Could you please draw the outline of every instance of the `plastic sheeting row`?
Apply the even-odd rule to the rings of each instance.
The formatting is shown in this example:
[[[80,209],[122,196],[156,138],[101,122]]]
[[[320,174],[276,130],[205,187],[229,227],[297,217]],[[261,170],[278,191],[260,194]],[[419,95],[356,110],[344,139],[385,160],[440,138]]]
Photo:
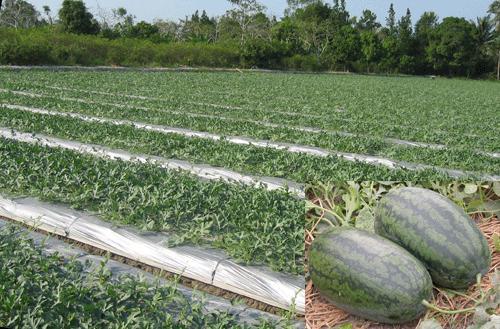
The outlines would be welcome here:
[[[75,259],[83,264],[89,262],[91,266],[85,271],[88,273],[96,269],[100,268],[101,264],[105,263],[105,267],[110,271],[113,280],[119,281],[122,275],[140,276],[145,280],[153,285],[158,282],[165,286],[169,286],[173,284],[167,280],[154,276],[154,275],[124,263],[98,256],[89,254],[85,251],[70,244],[64,242],[54,237],[47,237],[46,235],[19,227],[34,243],[37,247],[41,248],[44,254],[49,255],[56,253],[66,261],[71,259]],[[189,300],[195,301],[203,303],[203,311],[207,314],[213,312],[226,312],[232,315],[237,322],[251,326],[258,326],[262,319],[276,322],[280,322],[280,317],[255,309],[250,308],[244,305],[232,305],[231,302],[220,297],[209,295],[202,295],[189,288],[180,285],[176,285],[176,289]],[[301,321],[295,321],[291,324],[293,328],[304,328],[304,323]],[[9,222],[5,221],[0,218],[0,230],[9,225]],[[173,307],[171,313],[175,318],[177,310]]]
[[[79,98],[49,95],[17,90],[5,89],[0,89],[0,92],[5,93],[10,93],[27,97],[36,98],[54,97],[64,101],[88,104],[106,105],[120,108],[124,108],[144,110],[152,110],[152,108],[143,106],[126,104],[105,102]],[[156,98],[151,98],[143,96],[120,94],[116,94],[104,92],[80,90],[78,89],[53,87],[49,86],[42,86],[45,88],[51,88],[57,90],[68,90],[86,92],[104,95],[110,95],[134,99],[140,99],[161,100]],[[183,115],[192,117],[216,118],[222,120],[234,120],[227,117],[181,111],[177,111],[169,109],[155,109],[155,110],[171,114]],[[215,108],[219,108],[227,110],[241,110],[244,108],[219,104],[187,101],[186,103],[191,105],[206,106]],[[306,114],[299,112],[272,110],[272,113],[275,113],[292,116],[303,116],[321,119],[324,116],[320,115]],[[250,120],[243,120],[247,122],[261,123],[267,126],[273,126],[272,123]],[[241,119],[237,119],[238,121],[242,121]],[[291,125],[289,129],[293,129]]]
[[[359,136],[364,137],[368,136],[343,131],[327,130],[311,127],[289,126],[290,125],[274,124],[266,121],[244,120],[247,122],[263,125],[269,127],[290,129],[304,132],[333,134],[341,136],[351,137],[355,137]],[[55,86],[43,85],[43,87],[55,90],[68,91],[72,91],[112,96],[116,96],[134,99],[164,101],[165,99],[160,98],[107,92],[74,88]],[[390,144],[407,146],[408,147],[415,147],[435,149],[447,149],[447,145],[411,141],[394,138],[383,138],[384,141]],[[235,120],[241,121],[241,119],[234,119],[229,117],[185,112],[167,111],[176,114],[181,114],[196,117],[204,117],[230,121]],[[323,118],[323,116],[299,112],[273,111],[273,113],[279,113],[287,115],[297,115],[310,117]],[[475,151],[480,154],[495,158],[500,158],[500,153],[480,151]],[[230,109],[233,107],[214,104],[196,103],[198,105],[214,106],[224,108]],[[334,112],[341,113],[345,112],[345,109],[338,108],[333,110]],[[112,104],[116,106],[120,106],[123,104]],[[146,107],[141,107],[141,109],[151,109]],[[236,107],[233,109],[242,109]],[[78,101],[86,101],[80,99]]]
[[[6,128],[0,128],[0,137],[33,144],[38,144],[50,147],[57,147],[76,151],[80,153],[84,153],[126,161],[135,161],[141,163],[153,163],[163,168],[174,170],[181,170],[189,172],[203,179],[212,180],[223,180],[230,183],[236,182],[252,186],[263,186],[269,190],[287,189],[299,198],[304,198],[305,196],[302,185],[294,182],[272,177],[257,177],[245,175],[226,169],[194,164],[184,161],[147,155],[129,153],[123,150],[111,149],[103,146],[87,144],[50,137],[43,135],[36,135],[14,131]]]
[[[332,151],[316,147],[288,143],[274,142],[266,140],[259,140],[245,137],[231,136],[223,136],[205,132],[195,131],[188,129],[155,125],[132,121],[112,119],[82,115],[76,113],[51,111],[43,109],[29,108],[25,108],[15,105],[2,105],[5,107],[10,106],[11,108],[49,115],[77,118],[84,121],[91,122],[105,123],[123,126],[128,126],[132,125],[139,129],[148,130],[166,134],[177,134],[182,136],[209,139],[217,141],[224,141],[235,144],[282,150],[293,153],[299,153],[321,157],[328,157],[333,156],[342,158],[348,161],[356,162],[360,162],[373,165],[379,165],[387,167],[391,169],[422,170],[430,169],[442,172],[454,178],[468,177],[473,176],[484,180],[493,181],[500,180],[500,176],[487,174],[467,172],[466,171],[437,167],[429,165],[412,163],[384,158],[383,157],[352,153]]]
[[[34,199],[19,199],[13,200],[0,196],[0,216],[22,223],[27,226],[35,228],[95,247],[156,268],[192,279],[283,309],[295,308],[298,313],[305,314],[305,305],[304,278],[275,272],[261,266],[242,266],[231,260],[223,252],[213,249],[202,249],[190,246],[167,247],[169,238],[165,233],[141,232],[132,228],[115,226],[96,217],[60,206],[40,202]]]
[[[370,137],[371,135],[356,134],[348,132],[321,129],[310,127],[305,127],[273,124],[268,122],[239,119],[239,121],[245,121],[257,123],[260,122],[271,127],[273,126],[307,132],[317,132],[347,136],[351,136]],[[384,141],[391,144],[402,145],[413,147],[422,147],[434,149],[438,149],[447,148],[446,145],[403,140],[395,138],[383,138]],[[57,90],[77,91],[97,94],[101,94],[132,98],[143,99],[160,100],[160,98],[153,98],[142,96],[102,92],[98,91],[52,86],[43,85],[42,88],[49,88]],[[57,96],[60,100],[72,101],[90,104],[96,104],[139,109],[146,110],[152,110],[152,108],[142,106],[95,101],[84,99]],[[277,109],[271,109],[271,113],[305,117],[311,118],[324,119],[325,115],[320,115],[309,113],[299,112],[281,111]],[[38,94],[30,92],[5,89],[0,89],[0,92],[4,93],[8,92],[21,95],[40,98],[45,97],[53,97],[43,94]],[[244,108],[223,105],[221,104],[199,103],[193,103],[190,104],[213,107],[217,107],[230,110],[240,110]],[[182,114],[194,117],[213,117],[225,120],[230,120],[233,118],[229,118],[192,113],[183,111]],[[477,153],[496,158],[500,157],[500,153],[476,150]],[[462,135],[476,139],[482,136],[474,133],[467,132]],[[340,121],[354,123],[357,121],[351,118],[335,118]],[[410,126],[407,125],[390,124],[391,126],[406,129]],[[332,112],[343,113],[347,110],[343,108],[335,108]],[[169,110],[161,110],[168,113],[178,114],[181,112]],[[437,129],[432,130],[439,133],[446,134],[449,132]],[[412,129],[421,130],[425,128],[418,128],[412,125]]]

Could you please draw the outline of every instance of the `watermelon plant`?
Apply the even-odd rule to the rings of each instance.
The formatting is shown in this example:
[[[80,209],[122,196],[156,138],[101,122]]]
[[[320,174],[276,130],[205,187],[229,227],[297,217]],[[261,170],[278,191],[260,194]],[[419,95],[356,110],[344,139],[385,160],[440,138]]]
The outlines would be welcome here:
[[[60,138],[128,150],[133,152],[184,160],[196,163],[203,163],[226,168],[244,173],[265,176],[285,178],[299,182],[307,182],[316,181],[323,177],[328,177],[332,179],[345,180],[354,177],[396,177],[408,180],[445,179],[446,175],[434,170],[413,171],[394,169],[362,163],[355,163],[334,157],[323,158],[305,154],[293,153],[282,150],[244,145],[238,145],[222,141],[214,141],[207,139],[186,137],[175,134],[166,134],[150,131],[137,129],[132,126],[117,126],[110,124],[83,122],[77,119],[62,117],[57,117],[2,109],[0,104],[0,126],[7,127],[23,132],[40,133]]]
[[[279,125],[268,120],[268,115],[264,114],[260,121],[256,121],[250,117],[245,119],[235,113],[222,113],[218,116],[209,111],[193,118],[193,113],[180,110],[170,110],[158,106],[146,107],[142,104],[135,107],[127,103],[110,103],[103,100],[99,102],[94,98],[82,99],[78,97],[68,99],[64,94],[58,97],[52,92],[43,93],[43,97],[31,97],[13,94],[0,93],[0,97],[8,104],[53,109],[57,111],[78,113],[107,118],[124,119],[163,125],[173,127],[180,127],[200,131],[232,136],[245,136],[260,139],[292,143],[323,148],[332,151],[368,154],[408,162],[425,164],[448,168],[489,173],[498,173],[500,166],[500,158],[488,156],[485,152],[451,146],[442,148],[408,147],[408,144],[400,144],[372,136],[362,136],[335,131],[330,133],[313,133],[309,130],[298,130],[296,125]],[[279,116],[275,121],[280,122]],[[27,92],[34,92],[29,88]],[[213,116],[207,117],[210,112]]]
[[[14,226],[0,227],[0,327],[11,328],[170,328],[188,329],[193,328],[250,328],[250,326],[240,323],[237,318],[227,312],[207,309],[201,295],[196,300],[187,297],[174,281],[169,285],[158,281],[151,282],[140,276],[123,275],[118,278],[112,276],[105,263],[92,271],[88,263],[82,263],[74,259],[64,260],[56,253],[48,256],[40,245],[35,245],[28,235]],[[279,323],[263,319],[256,327],[264,329],[288,326],[287,322]]]
[[[375,232],[380,235],[393,241],[408,250],[425,264],[429,271],[435,284],[439,286],[455,289],[463,289],[474,283],[478,274],[483,275],[488,272],[491,261],[491,253],[486,240],[475,224],[465,212],[450,200],[437,193],[427,189],[412,187],[407,187],[392,190],[380,200],[375,213]]]
[[[160,168],[152,164],[142,164],[102,159],[68,150],[50,148],[0,139],[0,192],[12,195],[37,197],[43,200],[71,205],[75,208],[97,213],[105,220],[136,227],[143,230],[169,232],[177,238],[177,243],[208,244],[227,251],[234,259],[247,263],[268,265],[276,270],[300,274],[303,270],[303,254],[304,202],[286,191],[269,191],[238,184],[230,184],[220,181],[204,181],[193,175]]]
[[[188,73],[168,72],[157,73],[133,72],[93,72],[69,71],[56,73],[44,70],[32,71],[1,70],[0,74],[1,88],[22,88],[43,91],[52,95],[76,96],[89,99],[104,100],[169,109],[176,108],[189,112],[193,110],[235,117],[256,118],[255,114],[278,123],[287,123],[354,132],[369,131],[371,136],[400,138],[406,140],[453,145],[462,149],[477,149],[498,152],[498,124],[494,119],[500,98],[495,92],[497,87],[494,83],[482,81],[441,80],[431,81],[426,79],[406,77],[391,77],[324,75],[254,74],[192,72]],[[302,115],[284,115],[277,112],[295,112]],[[470,109],[474,109],[475,116],[470,116]],[[351,93],[357,90],[356,97]],[[492,134],[483,134],[487,130]],[[123,95],[137,96],[132,98]],[[67,89],[59,90],[52,87]]]

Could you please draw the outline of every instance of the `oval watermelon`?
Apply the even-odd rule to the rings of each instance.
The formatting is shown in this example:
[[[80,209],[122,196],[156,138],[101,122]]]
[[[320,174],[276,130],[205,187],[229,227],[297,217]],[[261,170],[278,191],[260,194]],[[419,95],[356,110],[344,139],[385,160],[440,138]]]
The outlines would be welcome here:
[[[393,190],[381,199],[375,212],[375,229],[376,233],[391,240],[403,247],[424,263],[430,273],[435,284],[439,286],[456,289],[466,288],[474,282],[478,273],[484,274],[488,271],[491,261],[491,256],[486,239],[475,224],[463,210],[447,198],[433,191],[420,188],[408,187]]]
[[[375,234],[349,227],[333,228],[315,239],[312,245],[309,258],[309,271],[315,287],[336,306],[350,313],[370,320],[392,324],[408,322],[417,318],[425,312],[425,308],[422,304],[422,300],[430,298],[432,291],[432,282],[428,272],[420,262],[408,252],[396,244]]]

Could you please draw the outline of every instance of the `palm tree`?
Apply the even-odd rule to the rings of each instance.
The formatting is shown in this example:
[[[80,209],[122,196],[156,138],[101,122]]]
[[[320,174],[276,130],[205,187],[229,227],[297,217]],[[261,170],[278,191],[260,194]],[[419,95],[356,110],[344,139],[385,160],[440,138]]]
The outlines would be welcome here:
[[[493,22],[490,16],[487,16],[483,17],[477,17],[475,25],[476,25],[477,34],[478,38],[479,45],[482,47],[490,43],[494,40],[495,36],[495,27]]]
[[[500,0],[495,0],[490,6],[488,11],[489,13],[494,15],[494,21],[496,25],[497,36],[493,43],[498,52],[497,73],[497,80],[500,80]]]
[[[500,29],[500,0],[495,0],[490,6],[488,12],[489,13],[493,15],[494,15],[494,19],[497,26],[497,29]]]

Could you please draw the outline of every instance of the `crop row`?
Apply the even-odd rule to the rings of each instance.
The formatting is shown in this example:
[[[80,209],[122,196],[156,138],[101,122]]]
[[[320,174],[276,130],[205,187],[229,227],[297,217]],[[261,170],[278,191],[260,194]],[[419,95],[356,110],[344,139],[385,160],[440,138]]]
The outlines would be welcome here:
[[[167,285],[158,281],[148,281],[143,278],[123,275],[118,278],[111,275],[105,263],[95,269],[74,259],[62,260],[59,254],[47,255],[41,246],[34,243],[30,236],[13,226],[0,227],[0,327],[13,328],[126,328],[219,328],[223,327],[240,328],[250,328],[240,324],[234,316],[222,311],[206,311],[201,297],[196,300],[189,298],[173,283]],[[258,328],[274,328],[276,324],[263,319]]]
[[[188,137],[177,134],[168,134],[152,131],[137,129],[131,125],[116,125],[109,123],[86,122],[79,119],[64,117],[57,117],[20,111],[0,109],[0,126],[31,133],[39,133],[70,140],[128,150],[135,153],[141,153],[188,161],[194,163],[203,163],[219,167],[223,167],[243,173],[265,176],[278,177],[305,183],[323,180],[329,181],[383,177],[388,180],[400,179],[404,180],[434,178],[446,178],[447,176],[436,171],[427,170],[423,171],[394,170],[384,167],[356,162],[351,162],[335,157],[317,157],[312,155],[296,153],[250,145],[240,145],[223,141],[216,141],[209,139]]]
[[[496,104],[500,101],[495,94],[496,85],[487,82],[444,80],[433,80],[418,78],[396,78],[326,75],[248,74],[243,75],[228,73],[152,73],[130,72],[123,73],[111,72],[65,72],[55,76],[50,72],[39,71],[37,72],[24,72],[7,81],[31,83],[39,82],[43,85],[68,87],[68,81],[76,88],[163,98],[181,101],[190,101],[221,104],[248,109],[286,110],[323,115],[326,121],[340,108],[345,109],[344,116],[356,119],[385,122],[388,126],[400,123],[410,123],[416,126],[424,126],[435,129],[442,127],[447,131],[464,128],[498,129],[494,123],[488,121],[495,113]],[[478,127],[478,122],[470,116],[472,110],[483,125]]]
[[[62,72],[55,74],[49,71],[33,71],[31,72],[15,72],[15,82],[28,82],[39,81],[46,85],[68,86],[67,82],[71,80],[71,85],[79,88],[119,93],[126,93],[131,90],[142,96],[168,98],[207,100],[218,100],[233,106],[246,106],[282,104],[284,108],[295,108],[308,113],[308,110],[322,114],[335,107],[356,108],[363,112],[377,112],[386,110],[388,106],[397,107],[402,111],[416,111],[411,114],[429,114],[440,111],[442,115],[466,115],[463,110],[482,107],[481,113],[493,113],[498,100],[492,92],[497,86],[488,82],[449,80],[432,80],[420,78],[397,78],[354,76],[324,75],[258,74],[210,73],[181,73],[173,72],[155,73],[133,72]],[[7,78],[13,76],[13,72],[3,71]],[[443,98],[443,94],[450,97]]]
[[[447,123],[448,127],[443,127],[445,121],[442,117],[434,122],[413,121],[405,112],[402,119],[395,123],[390,123],[398,116],[390,111],[384,112],[389,118],[382,118],[376,113],[336,113],[311,115],[302,111],[280,110],[275,107],[264,109],[257,107],[227,109],[225,105],[212,103],[206,100],[202,102],[194,102],[183,99],[176,99],[168,98],[163,101],[149,99],[127,98],[123,94],[107,95],[101,95],[99,91],[85,92],[64,88],[64,90],[55,90],[49,86],[23,86],[8,84],[10,88],[28,91],[40,95],[57,97],[65,99],[71,99],[92,104],[119,104],[128,108],[159,110],[163,112],[179,112],[214,115],[223,116],[231,119],[264,121],[276,124],[286,124],[294,126],[303,125],[334,131],[344,131],[370,137],[377,136],[381,138],[388,137],[432,143],[442,143],[462,148],[473,148],[489,150],[496,147],[495,138],[488,134],[476,133],[491,126],[490,130],[497,131],[498,129],[491,120],[486,124],[476,121],[471,123],[455,118]],[[425,119],[424,115],[417,120]]]
[[[320,147],[333,151],[375,155],[408,162],[426,164],[441,167],[488,173],[500,173],[500,158],[495,158],[485,155],[480,155],[471,150],[440,149],[422,148],[411,148],[400,145],[389,144],[381,140],[344,136],[310,133],[282,128],[273,128],[251,123],[244,124],[234,122],[228,123],[215,118],[187,118],[181,115],[173,114],[167,114],[153,118],[147,117],[149,112],[142,113],[137,111],[110,107],[99,109],[94,107],[78,109],[79,113],[105,118],[133,120],[138,122],[159,123],[164,124],[168,127],[179,127],[214,133],[221,135],[233,135],[246,136],[266,140],[284,142],[293,142],[304,145]],[[16,116],[16,112],[28,112],[30,108],[15,107],[7,110],[0,110],[0,124],[10,127],[11,116]],[[28,99],[21,101],[31,106],[42,105],[40,101]],[[71,104],[58,104],[65,109],[71,108]],[[16,103],[22,103],[18,98]],[[55,104],[50,108],[57,108]]]
[[[277,270],[296,272],[302,271],[303,249],[304,203],[285,192],[270,191],[216,181],[203,181],[191,175],[159,168],[152,164],[140,164],[96,158],[66,150],[50,148],[0,139],[0,190],[15,195],[28,195],[46,200],[69,204],[77,208],[97,212],[106,220],[135,226],[147,230],[172,232],[179,242],[209,243],[215,247],[227,250],[230,255],[245,262],[265,263]]]

